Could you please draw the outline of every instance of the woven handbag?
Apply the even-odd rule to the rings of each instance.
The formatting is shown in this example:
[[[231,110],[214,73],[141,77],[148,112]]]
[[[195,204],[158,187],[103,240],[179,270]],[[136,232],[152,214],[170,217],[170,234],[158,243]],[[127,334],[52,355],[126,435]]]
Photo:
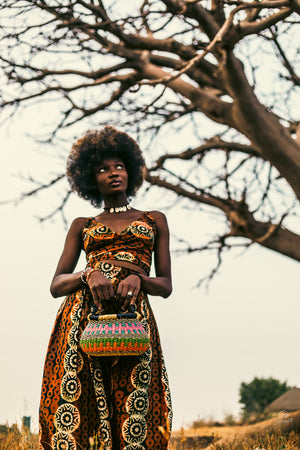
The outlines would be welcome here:
[[[88,317],[89,321],[81,336],[80,345],[83,351],[89,355],[94,356],[103,356],[140,355],[146,351],[150,344],[150,339],[148,334],[140,321],[141,316],[133,307],[130,313],[118,314],[114,314],[100,315],[95,313],[95,307],[92,312]]]

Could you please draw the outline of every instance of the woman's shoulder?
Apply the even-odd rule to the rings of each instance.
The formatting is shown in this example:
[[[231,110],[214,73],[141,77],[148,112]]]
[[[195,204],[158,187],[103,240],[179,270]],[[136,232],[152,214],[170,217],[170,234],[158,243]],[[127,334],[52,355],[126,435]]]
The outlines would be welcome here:
[[[165,214],[160,211],[156,210],[152,210],[154,211],[146,211],[155,222],[158,228],[167,226],[167,219],[165,215]]]
[[[89,222],[92,218],[93,217],[78,217],[74,219],[73,220],[71,224],[70,231],[81,233],[83,229]]]
[[[147,211],[147,213],[151,215],[154,219],[161,220],[166,220],[166,218],[165,214],[160,211],[156,210],[152,210],[154,211]]]

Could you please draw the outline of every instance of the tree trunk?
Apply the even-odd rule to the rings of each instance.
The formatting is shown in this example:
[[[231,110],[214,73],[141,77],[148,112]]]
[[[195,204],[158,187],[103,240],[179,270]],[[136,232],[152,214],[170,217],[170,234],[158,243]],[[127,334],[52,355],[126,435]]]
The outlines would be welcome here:
[[[222,76],[228,90],[234,101],[232,111],[232,118],[236,124],[236,128],[248,137],[252,144],[260,148],[261,152],[288,182],[300,200],[300,147],[294,139],[290,135],[288,130],[282,126],[276,116],[265,108],[258,100],[253,90],[250,86],[244,73],[241,62],[235,58],[231,51],[229,52],[226,64],[224,67]]]

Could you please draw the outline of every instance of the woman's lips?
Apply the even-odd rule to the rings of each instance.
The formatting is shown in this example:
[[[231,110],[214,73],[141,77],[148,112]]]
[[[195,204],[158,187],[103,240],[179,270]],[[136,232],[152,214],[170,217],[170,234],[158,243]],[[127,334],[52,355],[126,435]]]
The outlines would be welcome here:
[[[121,180],[115,180],[110,183],[108,184],[111,186],[119,186],[121,184]]]

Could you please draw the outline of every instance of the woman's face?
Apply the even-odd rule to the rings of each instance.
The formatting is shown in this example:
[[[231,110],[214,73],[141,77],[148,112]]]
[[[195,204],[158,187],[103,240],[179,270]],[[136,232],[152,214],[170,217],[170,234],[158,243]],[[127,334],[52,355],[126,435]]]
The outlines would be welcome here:
[[[96,167],[95,171],[96,183],[99,191],[103,197],[121,193],[126,192],[128,185],[128,174],[124,163],[121,159],[117,158],[106,158]]]

